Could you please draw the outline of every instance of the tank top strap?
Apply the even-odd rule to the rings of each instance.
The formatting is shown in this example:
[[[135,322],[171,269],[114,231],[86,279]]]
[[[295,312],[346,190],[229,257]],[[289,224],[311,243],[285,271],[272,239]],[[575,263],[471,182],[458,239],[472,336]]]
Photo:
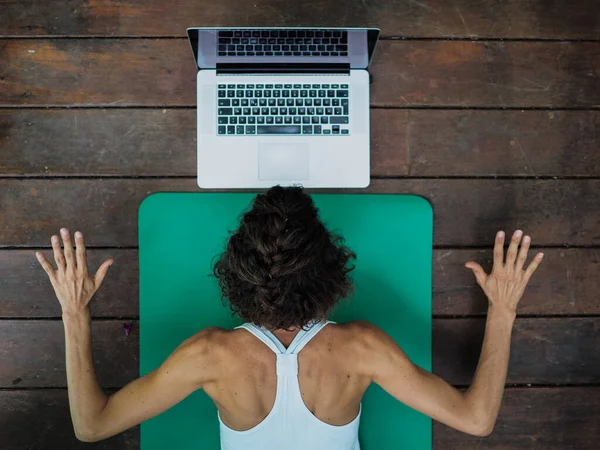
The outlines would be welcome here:
[[[251,333],[260,340],[271,349],[274,353],[278,354],[282,354],[286,352],[286,350],[282,343],[277,339],[275,335],[269,331],[252,323],[245,323],[235,328],[236,329],[241,328],[245,329]]]
[[[286,354],[298,354],[315,335],[319,333],[327,324],[332,323],[336,323],[328,320],[321,322],[310,322],[306,330],[302,328],[298,333],[285,351]]]

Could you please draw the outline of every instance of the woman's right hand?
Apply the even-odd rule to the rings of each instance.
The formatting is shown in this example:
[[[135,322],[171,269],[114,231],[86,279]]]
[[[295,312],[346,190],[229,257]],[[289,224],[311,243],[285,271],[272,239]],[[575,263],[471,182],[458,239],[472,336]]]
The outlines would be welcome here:
[[[488,297],[490,304],[494,309],[503,310],[516,315],[516,309],[528,282],[542,260],[544,253],[538,253],[526,269],[524,268],[531,241],[530,236],[523,236],[522,230],[517,230],[513,235],[504,262],[504,249],[505,235],[501,230],[497,233],[495,242],[492,274],[487,274],[479,264],[473,261],[466,262],[465,266],[473,271],[479,285]]]

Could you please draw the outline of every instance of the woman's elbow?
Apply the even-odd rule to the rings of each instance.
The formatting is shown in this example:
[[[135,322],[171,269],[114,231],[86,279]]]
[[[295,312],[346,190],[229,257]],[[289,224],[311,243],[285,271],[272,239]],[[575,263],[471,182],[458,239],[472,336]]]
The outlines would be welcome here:
[[[469,434],[479,437],[486,437],[490,435],[493,431],[495,424],[495,420],[492,421],[488,420],[474,420],[470,425],[466,431]]]
[[[75,435],[78,440],[82,442],[88,442],[86,443],[96,442],[100,440],[101,440],[98,436],[93,430],[87,429],[75,429]]]

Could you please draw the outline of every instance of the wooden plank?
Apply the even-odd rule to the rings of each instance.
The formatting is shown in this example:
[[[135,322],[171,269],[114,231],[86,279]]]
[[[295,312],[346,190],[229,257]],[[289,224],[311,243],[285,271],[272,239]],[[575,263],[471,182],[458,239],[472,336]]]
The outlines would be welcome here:
[[[4,274],[0,281],[0,318],[61,318],[61,309],[47,275],[41,268],[35,257],[35,249],[27,250],[0,250],[0,273]],[[111,257],[115,260],[101,288],[96,294],[91,304],[91,312],[94,317],[139,317],[139,288],[138,251],[123,249],[90,249],[88,253],[89,270],[93,274],[103,261]],[[44,254],[54,263],[51,251],[45,250]]]
[[[0,320],[0,356],[3,363],[0,367],[0,387],[66,387],[66,377],[64,339],[64,329],[61,319],[37,321],[21,320]],[[94,320],[92,324],[92,336],[93,354],[96,371],[100,385],[105,388],[121,387],[139,375],[139,330],[138,321],[133,321],[133,328],[126,336],[123,324],[131,322],[122,320]]]
[[[91,448],[95,450],[130,450],[139,449],[140,435],[138,426],[106,440],[92,444],[78,441],[74,433],[69,407],[67,389],[62,390],[0,391],[0,403],[4,406],[0,411],[0,441],[4,450],[42,449],[87,450]]]
[[[541,248],[547,257],[531,281],[524,297],[519,306],[519,314],[538,315],[577,315],[600,314],[600,303],[593,300],[600,291],[600,280],[596,275],[600,270],[600,249],[563,249]],[[34,249],[29,250],[0,250],[0,273],[6,274],[0,280],[0,318],[60,317],[60,308],[50,284],[34,257]],[[491,268],[491,249],[477,250],[438,249],[433,251],[433,294],[432,307],[434,316],[473,315],[484,315],[487,310],[487,299],[476,283],[470,271],[463,266],[466,261],[473,259],[481,263],[487,271]],[[138,317],[138,251],[133,249],[89,249],[90,270],[94,270],[108,257],[115,258],[115,264],[91,304],[92,316],[97,317]],[[51,260],[51,251],[44,250]]]
[[[214,26],[364,26],[380,27],[385,36],[450,37],[559,38],[580,38],[597,39],[600,34],[600,9],[597,2],[569,2],[565,0],[552,2],[552,7],[540,0],[511,0],[499,4],[492,0],[476,2],[461,0],[452,3],[431,1],[395,2],[376,0],[366,3],[356,0],[344,2],[344,14],[340,14],[339,3],[332,1],[311,1],[291,4],[282,0],[273,0],[250,6],[242,0],[230,0],[217,3],[206,1],[179,1],[175,9],[168,3],[156,0],[139,3],[125,3],[114,0],[95,2],[76,0],[51,8],[47,2],[8,2],[0,16],[0,35],[35,36],[58,35],[76,36],[97,35],[124,36],[183,36],[188,26],[207,24]]]
[[[408,41],[388,40],[381,42],[372,67],[371,105],[376,106],[403,107],[412,106],[477,107],[596,107],[600,105],[600,92],[595,74],[600,72],[600,42],[528,42]],[[4,87],[0,102],[0,106],[170,106],[195,106],[195,69],[189,45],[185,39],[152,40],[148,39],[123,40],[119,39],[49,39],[24,40],[14,39],[0,42],[0,57],[11,62],[2,74]]]
[[[600,136],[596,131],[600,126],[600,111],[541,111],[419,110],[405,111],[385,109],[371,109],[371,176],[600,176]],[[3,151],[0,155],[0,176],[87,176],[196,176],[196,114],[194,110],[166,109],[60,109],[54,110],[0,110],[0,134],[3,138]]]
[[[511,361],[507,380],[508,384],[596,384],[600,363],[600,318],[588,318],[532,319],[518,318],[513,334]],[[0,387],[62,387],[67,386],[64,359],[64,334],[62,321],[0,320],[0,355],[3,363],[0,367]],[[453,319],[433,319],[432,337],[433,341],[433,371],[451,383],[457,385],[470,385],[478,361],[485,324],[485,318]],[[134,321],[133,331],[126,337],[123,327],[125,320],[94,320],[92,328],[93,338],[93,352],[99,381],[104,388],[120,387],[139,375],[138,351],[139,347],[138,321]],[[197,330],[190,330],[189,335],[193,334]]]
[[[432,203],[434,211],[434,244],[438,246],[489,246],[498,229],[512,230],[520,227],[533,236],[535,246],[569,245],[576,246],[600,244],[600,211],[597,207],[600,190],[600,180],[501,180],[387,179],[372,181],[369,189],[345,189],[337,192],[368,194],[373,193],[399,193],[425,196]],[[64,225],[74,231],[78,229],[86,234],[89,246],[137,246],[137,209],[142,200],[153,192],[170,191],[198,191],[195,179],[49,179],[16,180],[4,179],[0,181],[0,247],[13,246],[47,246],[51,235]],[[314,190],[309,192],[331,192],[331,190]]]
[[[600,271],[600,249],[554,249],[542,248],[535,251],[544,251],[545,259],[531,279],[517,312],[525,315],[575,315],[600,314],[600,302],[594,300],[600,291],[600,280],[597,275]],[[464,267],[464,263],[469,260],[476,260],[489,272],[492,266],[492,250],[464,250],[440,249],[433,252],[433,315],[474,315],[486,313],[488,302],[482,290],[478,287],[470,270]]]
[[[502,450],[522,448],[524,442],[530,450],[593,450],[597,448],[597,436],[600,432],[600,426],[597,418],[600,413],[600,388],[586,387],[568,388],[530,388],[506,389],[497,424],[492,435],[485,438],[475,438],[435,422],[433,426],[433,450],[462,450],[466,448],[483,448],[495,450]],[[0,402],[5,406],[0,412],[0,423],[7,425],[0,428],[0,438],[6,450],[67,448],[72,450],[87,449],[93,444],[81,443],[74,438],[66,390],[36,390],[32,391],[0,391]],[[109,439],[92,445],[94,449],[139,450],[139,426]]]
[[[433,424],[433,450],[456,450],[473,449],[506,450],[526,448],[532,450],[567,450],[572,449],[591,450],[597,448],[597,437],[600,433],[600,423],[597,419],[600,413],[600,388],[588,388],[575,387],[565,388],[506,389],[502,405],[496,426],[491,436],[484,438],[478,438],[456,431],[437,422]]]
[[[510,365],[507,380],[508,384],[573,384],[598,383],[597,373],[600,368],[600,318],[552,318],[537,319],[521,318],[517,319],[513,333]],[[432,349],[433,371],[452,384],[463,385],[470,384],[478,362],[485,326],[485,319],[466,318],[468,319],[437,319],[433,321],[433,340]]]
[[[598,176],[600,172],[600,137],[597,132],[600,127],[600,111],[436,111],[412,110],[407,112],[409,119],[409,175],[416,176]],[[396,169],[392,163],[391,170]],[[386,154],[392,153],[386,149]]]

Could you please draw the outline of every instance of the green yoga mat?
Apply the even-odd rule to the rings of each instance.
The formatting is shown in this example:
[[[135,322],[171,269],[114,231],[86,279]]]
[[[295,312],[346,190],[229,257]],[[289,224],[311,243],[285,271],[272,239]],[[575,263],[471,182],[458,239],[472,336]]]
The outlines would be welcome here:
[[[158,193],[145,198],[139,210],[140,307],[140,371],[143,375],[157,368],[181,342],[201,329],[210,326],[232,328],[242,322],[220,303],[220,292],[216,280],[210,276],[212,258],[222,252],[230,230],[236,229],[241,215],[249,206],[255,195],[246,193]],[[370,321],[383,329],[395,339],[414,362],[427,370],[431,370],[431,307],[432,211],[428,202],[420,197],[399,195],[314,194],[313,198],[327,227],[344,235],[348,246],[357,253],[356,269],[352,272],[356,290],[353,298],[340,304],[330,317],[333,321],[342,322],[358,319]],[[360,443],[363,450],[426,450],[431,448],[431,419],[401,404],[374,383],[365,393],[360,428]],[[204,391],[197,391],[171,409],[141,425],[141,450],[219,450],[217,409]]]

